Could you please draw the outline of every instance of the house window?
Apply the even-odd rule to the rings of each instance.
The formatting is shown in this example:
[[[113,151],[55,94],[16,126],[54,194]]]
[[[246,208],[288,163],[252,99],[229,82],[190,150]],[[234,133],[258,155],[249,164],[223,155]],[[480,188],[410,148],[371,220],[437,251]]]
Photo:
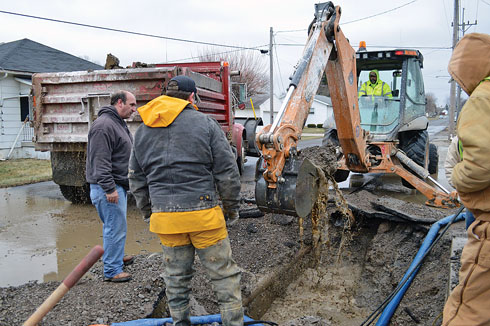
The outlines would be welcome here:
[[[315,108],[313,107],[311,107],[309,111],[309,114],[313,115],[315,112]]]
[[[25,121],[26,117],[30,116],[29,115],[29,97],[27,96],[23,96],[25,97],[20,97],[20,119],[21,121]]]

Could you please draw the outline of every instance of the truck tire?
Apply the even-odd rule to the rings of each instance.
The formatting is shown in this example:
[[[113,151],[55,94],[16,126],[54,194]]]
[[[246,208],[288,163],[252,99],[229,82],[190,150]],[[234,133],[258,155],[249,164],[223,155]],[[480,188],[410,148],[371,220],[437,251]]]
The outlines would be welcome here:
[[[243,175],[245,167],[246,157],[246,151],[245,147],[244,140],[242,140],[241,147],[241,156],[238,156],[237,154],[237,158],[236,160],[240,175]]]
[[[80,186],[82,187],[77,186],[59,185],[62,194],[65,198],[66,199],[74,204],[86,204],[91,203],[90,194],[90,189],[88,184],[84,185],[86,186]]]
[[[332,144],[334,146],[339,149],[339,153],[340,153],[337,158],[339,161],[342,156],[341,152],[340,143],[338,139],[337,130],[335,129],[330,128],[325,130],[324,136],[322,140],[322,146],[324,146],[328,144]],[[346,180],[347,180],[348,176],[349,176],[350,172],[349,170],[344,170],[338,169],[334,175],[334,178],[336,182],[342,182]]]
[[[438,171],[439,156],[438,155],[437,147],[436,145],[431,143],[430,145],[429,143],[429,164],[428,168],[429,174],[433,175],[437,175]]]
[[[425,167],[426,155],[429,151],[428,150],[428,132],[425,130],[414,130],[400,133],[399,137],[400,143],[400,149],[411,159],[420,166]],[[416,188],[411,185],[407,180],[401,179],[403,185],[408,188],[413,189]],[[414,173],[408,167],[402,164],[409,172]]]

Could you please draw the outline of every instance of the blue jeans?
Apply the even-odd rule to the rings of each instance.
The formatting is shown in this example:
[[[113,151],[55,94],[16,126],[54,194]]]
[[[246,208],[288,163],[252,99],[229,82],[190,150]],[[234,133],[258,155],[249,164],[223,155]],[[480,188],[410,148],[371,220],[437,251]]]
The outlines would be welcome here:
[[[465,229],[467,230],[471,224],[475,221],[475,218],[473,214],[467,209],[466,210],[466,211],[462,213],[464,215],[465,219]]]
[[[104,253],[102,258],[104,265],[104,277],[111,278],[123,272],[123,259],[127,228],[126,214],[127,212],[127,199],[126,190],[122,187],[116,184],[116,189],[119,195],[119,199],[117,204],[107,202],[106,194],[102,188],[97,184],[90,184],[90,194],[91,200],[97,211],[100,218],[103,223],[103,243]]]

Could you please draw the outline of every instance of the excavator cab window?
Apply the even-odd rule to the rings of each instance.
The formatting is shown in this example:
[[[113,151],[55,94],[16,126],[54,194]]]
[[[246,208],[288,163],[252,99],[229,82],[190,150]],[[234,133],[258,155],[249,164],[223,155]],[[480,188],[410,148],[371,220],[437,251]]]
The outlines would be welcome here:
[[[386,85],[377,85],[375,95],[371,94],[367,96],[359,96],[359,107],[361,118],[361,126],[366,130],[374,134],[386,134],[391,132],[399,125],[400,109],[399,87],[401,83],[401,72],[399,69],[379,70],[379,80]],[[369,75],[372,69],[367,70],[361,70],[359,76],[359,90],[364,82],[369,81]],[[395,88],[396,92],[392,92]],[[364,92],[359,92],[360,95]]]
[[[404,121],[407,122],[411,121],[416,118],[425,114],[425,95],[424,84],[421,70],[419,61],[415,58],[409,58],[407,66],[406,97],[405,106]]]

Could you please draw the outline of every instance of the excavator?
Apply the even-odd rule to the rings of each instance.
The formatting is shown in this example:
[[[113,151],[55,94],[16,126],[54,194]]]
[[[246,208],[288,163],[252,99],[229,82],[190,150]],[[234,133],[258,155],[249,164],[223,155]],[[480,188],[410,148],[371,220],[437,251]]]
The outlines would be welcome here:
[[[255,137],[261,156],[257,163],[255,178],[255,199],[260,210],[264,211],[305,217],[311,212],[319,186],[317,168],[308,160],[299,159],[297,146],[313,100],[325,76],[333,108],[333,121],[327,121],[324,143],[331,143],[337,146],[337,169],[334,175],[336,181],[342,181],[346,179],[350,171],[361,173],[391,173],[400,176],[404,185],[419,190],[427,199],[426,204],[435,207],[451,208],[459,206],[458,200],[430,175],[437,171],[437,159],[428,160],[437,153],[437,148],[429,143],[427,130],[428,121],[425,115],[425,96],[421,71],[423,57],[419,51],[403,49],[388,51],[355,51],[349,43],[340,26],[341,8],[330,2],[315,4],[315,17],[309,28],[308,40],[291,80],[286,96],[272,124],[264,127]],[[381,77],[391,79],[391,96],[358,96],[358,79],[367,78],[371,69],[378,69]]]

